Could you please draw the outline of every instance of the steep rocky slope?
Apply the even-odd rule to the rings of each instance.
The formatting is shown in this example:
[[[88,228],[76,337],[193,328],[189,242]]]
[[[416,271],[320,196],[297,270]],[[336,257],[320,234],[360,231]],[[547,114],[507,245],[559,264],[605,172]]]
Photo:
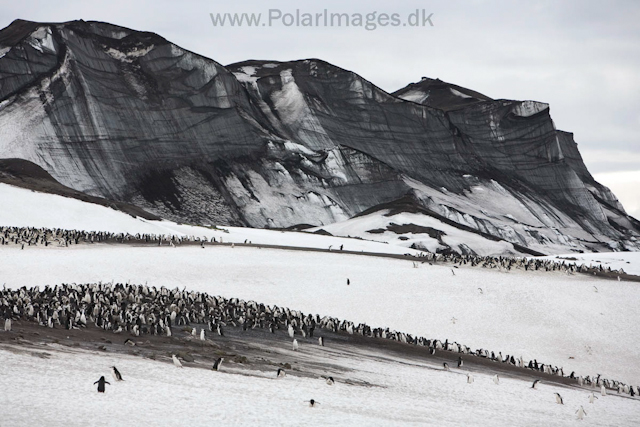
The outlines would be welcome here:
[[[345,221],[366,210],[409,198],[422,214],[541,253],[566,252],[570,250],[637,249],[640,225],[626,214],[612,192],[594,181],[584,165],[571,134],[556,130],[545,103],[493,100],[481,94],[436,80],[425,79],[391,95],[355,74],[316,59],[289,62],[251,61],[225,66],[181,48],[155,34],[135,31],[105,23],[76,21],[54,25],[17,21],[0,32],[0,158],[19,158],[38,164],[62,184],[88,194],[134,204],[155,214],[177,221],[270,227],[288,227],[300,224],[318,226]],[[456,245],[449,250],[474,252],[473,248]]]

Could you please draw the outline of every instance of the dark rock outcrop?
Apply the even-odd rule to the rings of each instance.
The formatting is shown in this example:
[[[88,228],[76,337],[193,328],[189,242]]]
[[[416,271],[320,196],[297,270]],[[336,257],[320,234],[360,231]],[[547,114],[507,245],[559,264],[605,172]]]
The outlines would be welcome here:
[[[367,209],[408,196],[427,211],[451,222],[538,252],[638,248],[639,223],[626,215],[614,195],[590,176],[570,134],[555,130],[546,103],[494,100],[476,92],[428,78],[391,95],[353,73],[316,59],[289,62],[251,61],[225,66],[183,49],[154,34],[135,31],[105,23],[77,21],[58,24],[41,24],[18,21],[0,32],[0,158],[22,158],[41,166],[62,184],[88,194],[131,203],[166,218],[194,223],[286,228],[298,224],[322,225],[345,220]]]
[[[65,186],[56,181],[51,175],[39,166],[25,160],[19,159],[0,159],[0,183],[8,184],[17,187],[24,188],[43,193],[53,194],[75,199],[82,201],[112,208],[123,212],[135,217],[140,217],[149,220],[162,220],[159,216],[151,214],[136,206],[121,202],[106,199],[99,197],[89,195]]]

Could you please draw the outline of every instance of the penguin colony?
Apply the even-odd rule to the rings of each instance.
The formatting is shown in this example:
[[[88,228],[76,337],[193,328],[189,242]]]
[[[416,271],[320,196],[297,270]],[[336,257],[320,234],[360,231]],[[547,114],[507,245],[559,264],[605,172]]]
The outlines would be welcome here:
[[[209,330],[223,336],[222,327],[241,327],[245,330],[258,328],[267,329],[273,334],[277,330],[285,330],[292,336],[313,337],[316,329],[374,338],[394,340],[409,345],[421,346],[432,355],[445,351],[488,359],[521,368],[572,379],[580,386],[589,386],[603,390],[612,389],[633,397],[639,393],[639,387],[595,376],[577,376],[572,371],[567,377],[562,368],[540,363],[535,359],[525,363],[524,359],[483,349],[472,350],[468,347],[459,343],[418,337],[384,328],[373,328],[365,324],[356,325],[352,322],[331,317],[307,314],[287,308],[266,305],[234,298],[229,299],[200,292],[155,287],[144,285],[94,283],[90,284],[68,284],[40,287],[0,290],[0,317],[4,319],[5,331],[11,331],[11,320],[36,321],[41,327],[75,329],[84,328],[91,324],[106,331],[129,334],[133,336],[150,335],[170,335],[172,326],[206,324]],[[172,360],[176,366],[182,366],[175,356]],[[325,340],[320,336],[319,345],[325,345]],[[462,359],[459,355],[458,367],[462,366]],[[219,369],[221,359],[213,367]],[[128,337],[125,342],[135,343]]]
[[[45,245],[44,246],[54,245],[66,247],[83,243],[109,243],[150,244],[165,245],[174,247],[183,244],[200,244],[202,248],[207,243],[223,243],[223,239],[218,240],[214,237],[210,239],[204,237],[146,234],[136,234],[103,232],[25,227],[12,227],[0,226],[0,245],[7,245],[11,244],[20,245],[22,249],[29,246]],[[417,260],[431,264],[444,263],[451,263],[455,266],[465,266],[479,267],[509,271],[518,268],[528,271],[552,271],[563,272],[567,274],[582,273],[596,274],[601,273],[625,274],[623,269],[616,270],[600,265],[594,267],[583,264],[568,263],[541,259],[463,255],[455,253],[439,254],[425,252],[420,256],[405,255],[408,259]],[[246,240],[244,244],[252,244]],[[348,278],[347,285],[351,284]]]
[[[218,243],[215,238],[208,239],[204,237],[166,235],[146,234],[136,234],[88,231],[24,227],[14,227],[0,226],[0,245],[7,245],[12,244],[21,245],[23,250],[25,246],[49,245],[66,247],[83,243],[145,243],[172,246],[188,243]]]

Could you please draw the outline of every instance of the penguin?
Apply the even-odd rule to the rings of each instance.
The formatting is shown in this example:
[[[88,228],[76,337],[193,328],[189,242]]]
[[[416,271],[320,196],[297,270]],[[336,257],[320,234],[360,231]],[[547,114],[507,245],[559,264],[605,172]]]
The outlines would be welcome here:
[[[167,337],[171,337],[172,336],[171,329],[168,325],[166,328],[166,333]]]
[[[347,285],[350,285],[350,280],[351,279],[347,278]]]
[[[297,339],[294,339],[292,345],[293,351],[297,351],[299,347]]]
[[[222,331],[222,327],[219,323],[217,326],[217,332],[219,336],[224,336],[223,329]]]
[[[499,378],[498,374],[496,374],[493,379],[494,384],[498,385],[499,383]]]
[[[212,369],[215,371],[219,371],[221,367],[221,365],[225,358],[221,357],[214,362]]]
[[[435,348],[430,348],[429,351],[430,355],[435,355],[436,351]]]
[[[559,393],[554,393],[556,398],[556,403],[559,404],[563,404],[563,399]]]
[[[606,396],[607,392],[606,394],[606,389],[603,383],[601,386],[601,394],[602,396]]]
[[[593,404],[595,402],[593,401],[599,399],[594,395],[593,391],[591,394],[590,392],[589,399],[589,403]]]
[[[331,386],[332,384],[333,386],[335,381],[334,381],[333,377],[329,376],[327,377],[324,376],[321,378],[325,379],[326,384]]]
[[[584,419],[584,416],[587,415],[582,406],[580,406],[580,408],[576,411],[577,417],[577,419],[581,420]]]
[[[317,404],[321,404],[313,399],[310,399],[309,401],[309,405],[310,407],[314,407]]]
[[[467,383],[470,384],[474,382],[474,378],[472,374],[467,373]]]
[[[200,338],[200,340],[205,341],[205,331],[204,329],[205,328],[201,329]]]
[[[193,336],[196,336],[197,334],[197,330],[195,327],[193,328],[192,329],[191,335]]]
[[[127,338],[124,342],[124,346],[125,345],[135,346],[136,345],[135,342],[130,339]]]
[[[112,366],[112,375],[115,381],[123,381],[121,374],[115,366]]]
[[[175,366],[179,368],[182,368],[183,366],[182,364],[176,356],[177,355],[172,355],[172,359]]]
[[[97,391],[100,393],[104,393],[105,391],[105,384],[109,384],[110,386],[110,383],[106,381],[104,376],[101,376],[99,380],[93,383],[94,385],[97,384],[98,384],[98,386]]]
[[[463,361],[461,357],[458,358],[457,367],[460,368],[463,366]]]
[[[6,332],[10,332],[12,328],[12,322],[11,318],[7,318],[5,321],[4,327],[4,331]]]
[[[292,325],[289,325],[288,328],[288,334],[293,340],[295,333],[294,329]]]
[[[319,337],[318,341],[320,346],[324,346],[324,341],[323,337]]]
[[[535,379],[531,387],[533,389],[537,389],[537,386],[540,381],[539,379]]]
[[[443,367],[445,371],[449,371],[450,370],[449,367],[448,363],[444,362],[443,365]]]
[[[277,378],[282,378],[286,376],[286,373],[284,369],[280,368],[277,371]]]

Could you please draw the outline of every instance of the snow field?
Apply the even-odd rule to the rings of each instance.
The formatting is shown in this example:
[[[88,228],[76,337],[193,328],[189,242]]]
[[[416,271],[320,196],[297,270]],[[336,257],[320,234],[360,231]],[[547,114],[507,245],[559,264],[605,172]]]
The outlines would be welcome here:
[[[612,395],[599,398],[593,405],[588,403],[588,391],[554,386],[541,383],[536,391],[530,388],[531,382],[502,377],[496,386],[490,374],[474,373],[474,382],[468,385],[465,372],[446,372],[425,364],[363,356],[339,358],[331,362],[353,369],[348,377],[366,380],[375,385],[371,387],[344,384],[338,377],[335,386],[328,386],[322,379],[288,376],[277,380],[274,372],[255,371],[248,375],[191,368],[176,368],[169,362],[154,361],[127,355],[68,350],[61,346],[45,348],[48,360],[36,356],[41,351],[17,352],[0,349],[0,375],[10,387],[0,394],[2,425],[20,426],[37,424],[52,426],[92,425],[99,426],[123,425],[194,426],[218,424],[233,426],[275,425],[290,426],[331,425],[349,426],[428,425],[449,426],[472,425],[529,426],[534,425],[565,426],[577,423],[575,412],[582,404],[587,414],[583,424],[602,426],[630,426],[640,418],[640,405],[637,401]],[[103,374],[109,383],[104,394],[97,393],[94,383]],[[111,365],[117,366],[125,381],[116,383],[110,375]],[[555,391],[563,396],[565,405],[555,404]],[[320,404],[312,408],[306,403],[312,398]],[[300,349],[309,352],[314,349]]]
[[[60,248],[0,248],[0,278],[10,288],[61,283],[124,282],[183,288],[290,308],[313,314],[327,315],[422,336],[460,342],[474,349],[481,348],[547,363],[563,368],[566,375],[573,371],[582,376],[600,374],[604,377],[638,385],[640,381],[640,364],[636,355],[640,334],[633,316],[640,298],[640,284],[633,282],[602,280],[583,275],[568,276],[562,273],[513,271],[509,273],[470,267],[454,269],[448,266],[421,264],[416,268],[408,261],[354,255],[223,246],[206,247],[137,247],[95,244]],[[352,285],[345,285],[348,277]]]
[[[613,270],[619,270],[621,267],[627,274],[640,275],[640,252],[611,252],[607,253],[576,253],[543,257],[542,258],[560,262],[581,264],[597,266],[601,264],[604,268],[609,267]],[[578,260],[571,260],[574,258]]]
[[[241,243],[248,240],[255,244],[264,244],[327,249],[331,246],[336,250],[343,244],[345,250],[397,254],[418,254],[419,251],[381,243],[336,237],[316,235],[308,233],[257,229],[237,227],[219,227],[229,232],[202,227],[183,225],[168,221],[152,221],[133,217],[127,214],[106,207],[56,195],[40,193],[0,183],[0,224],[6,226],[57,228],[90,231],[103,231],[116,233],[170,235],[215,238],[219,241]],[[1,201],[12,201],[3,204]]]

